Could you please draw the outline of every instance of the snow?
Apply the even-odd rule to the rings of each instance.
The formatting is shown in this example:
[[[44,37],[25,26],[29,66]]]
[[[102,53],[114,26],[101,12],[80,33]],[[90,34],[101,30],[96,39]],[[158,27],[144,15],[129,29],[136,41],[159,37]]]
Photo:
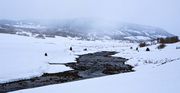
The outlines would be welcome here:
[[[41,75],[38,73],[43,73],[47,66],[46,65],[47,62],[46,62],[44,57],[42,56],[41,52],[43,52],[41,48],[42,47],[37,44],[33,44],[32,42],[27,42],[32,38],[19,37],[7,35],[0,35],[0,41],[1,45],[0,47],[1,51],[0,60],[1,58],[0,73],[0,82],[6,81],[11,79],[24,78],[28,76],[35,75]]]
[[[113,75],[102,77],[84,80],[67,83],[52,85],[36,88],[28,89],[12,92],[13,93],[48,93],[49,91],[55,93],[63,92],[68,93],[81,93],[88,92],[86,93],[98,92],[102,92],[106,93],[113,92],[138,93],[170,93],[168,92],[176,93],[180,92],[179,85],[180,87],[180,67],[180,49],[176,49],[176,47],[180,46],[180,43],[171,44],[167,44],[164,49],[157,49],[157,45],[147,46],[150,48],[150,52],[145,51],[147,47],[139,48],[139,52],[134,49],[139,46],[137,43],[130,43],[123,41],[106,40],[88,41],[78,40],[74,38],[69,38],[59,37],[53,38],[39,39],[31,37],[27,37],[14,35],[0,34],[0,45],[1,52],[0,57],[1,61],[0,66],[0,82],[2,83],[24,78],[28,78],[41,75],[44,73],[54,73],[66,71],[71,69],[62,65],[50,65],[47,63],[63,63],[74,62],[76,57],[81,54],[90,53],[100,51],[116,51],[120,53],[112,56],[124,57],[130,59],[126,62],[134,66],[135,72]],[[69,51],[70,45],[73,49],[73,51]],[[48,55],[46,58],[43,53],[47,53]],[[83,51],[86,47],[88,51]],[[131,46],[133,49],[130,49]]]
[[[73,62],[76,56],[75,56],[71,53],[69,51],[64,44],[61,43],[56,45],[57,44],[53,44],[53,42],[57,42],[56,40],[49,43],[48,39],[46,40],[41,39],[37,39],[30,37],[18,36],[14,35],[0,34],[0,41],[1,47],[0,45],[1,52],[0,57],[1,61],[0,66],[0,83],[12,81],[20,79],[33,77],[42,75],[44,73],[48,72],[53,73],[53,71],[58,72],[58,70],[61,72],[70,69],[61,66],[61,68],[57,69],[57,67],[55,67],[55,68],[49,65],[48,62],[55,63],[60,63]],[[45,58],[44,53],[48,53],[48,57],[46,57]],[[50,41],[52,40],[50,39],[49,39]]]
[[[32,36],[32,33],[24,31],[20,29],[15,29],[19,32],[16,32],[17,35],[23,35],[28,36]]]
[[[133,44],[130,43],[126,44],[126,42],[118,41],[107,40],[101,41],[88,41],[78,40],[73,38],[69,38],[59,37],[53,38],[39,39],[31,37],[20,36],[16,35],[0,34],[0,42],[1,46],[0,47],[1,51],[0,58],[2,62],[0,64],[0,82],[2,83],[21,79],[34,77],[42,75],[44,73],[50,73],[61,72],[69,70],[71,70],[70,68],[62,66],[52,66],[47,63],[65,63],[74,62],[76,57],[81,54],[97,52],[98,51],[105,51],[103,50],[110,51],[118,51],[120,47],[121,48],[128,48],[126,47]],[[69,51],[69,50],[70,45],[71,46],[73,47],[73,51]],[[89,51],[83,51],[86,47]],[[46,58],[44,55],[46,52],[48,55]]]
[[[120,44],[119,41],[86,41],[78,40],[73,38],[69,38],[59,37],[53,38],[39,39],[31,37],[20,36],[16,35],[0,34],[0,41],[1,47],[0,45],[1,52],[0,57],[1,61],[0,66],[0,83],[13,81],[21,79],[34,77],[42,75],[44,73],[53,73],[66,71],[71,69],[67,67],[63,66],[52,66],[47,63],[64,63],[75,62],[75,59],[78,55],[87,53],[91,53],[99,51],[107,50],[112,51],[118,50],[121,47],[125,47],[130,45],[128,43],[128,45],[122,42]],[[73,51],[69,51],[69,50],[70,45],[71,46],[73,47]],[[89,51],[83,51],[86,47]],[[47,55],[49,56],[44,56],[45,53],[49,54]]]
[[[129,29],[131,30],[128,30],[128,32],[133,32],[134,33],[141,34],[141,32],[139,31],[133,30]]]
[[[179,93],[180,91],[179,87],[180,85],[180,76],[179,72],[180,70],[179,65],[180,67],[180,62],[176,61],[176,62],[166,64],[161,66],[157,68],[141,67],[135,72],[123,74],[114,75],[103,77],[85,80],[68,83],[53,85],[37,88],[22,90],[14,92],[11,93],[48,93],[49,91],[53,93],[61,93],[59,92],[68,93],[85,93],[83,92],[90,93],[95,93],[99,92],[108,93],[120,93],[118,92],[127,93],[171,93],[169,92],[175,93]]]
[[[62,72],[70,70],[73,70],[71,68],[67,67],[64,65],[50,65],[48,71],[47,69],[47,73],[55,73]]]
[[[13,25],[14,27],[23,28],[30,28],[39,29],[43,29],[47,27],[39,25],[27,24],[16,24],[18,25]]]
[[[139,40],[150,40],[150,38],[149,37],[141,36],[137,36],[135,37]]]
[[[145,51],[147,47],[141,48],[139,48],[139,52],[137,52],[134,48],[133,52],[132,50],[127,50],[123,52],[120,52],[117,54],[113,56],[119,56],[124,57],[130,59],[127,63],[128,63],[134,66],[139,65],[154,64],[153,66],[158,66],[166,62],[170,62],[178,60],[180,60],[180,50],[176,49],[176,47],[180,45],[180,43],[176,43],[174,44],[167,44],[165,48],[160,50],[157,49],[157,46],[159,45],[155,45],[149,46],[150,50],[150,52],[147,52]],[[135,46],[134,47],[135,49]]]
[[[149,37],[141,36],[127,36],[129,37],[124,37],[125,39],[136,40],[150,40],[150,38]]]

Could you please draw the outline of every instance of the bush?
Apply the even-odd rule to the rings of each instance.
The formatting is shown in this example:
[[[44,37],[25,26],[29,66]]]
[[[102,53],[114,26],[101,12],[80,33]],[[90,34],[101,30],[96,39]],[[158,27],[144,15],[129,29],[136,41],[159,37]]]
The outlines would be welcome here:
[[[70,47],[69,50],[72,51],[72,47]]]
[[[130,47],[130,49],[133,49],[133,47]]]
[[[40,34],[36,36],[36,38],[43,39],[45,39],[45,37],[41,34]]]
[[[139,47],[145,47],[147,45],[145,44],[147,43],[143,42],[139,44]]]
[[[146,48],[146,51],[150,51],[150,49],[148,48]]]
[[[161,44],[156,48],[161,49],[162,49],[166,47],[166,45],[162,43],[163,44]]]
[[[139,50],[137,46],[136,51],[140,51]]]

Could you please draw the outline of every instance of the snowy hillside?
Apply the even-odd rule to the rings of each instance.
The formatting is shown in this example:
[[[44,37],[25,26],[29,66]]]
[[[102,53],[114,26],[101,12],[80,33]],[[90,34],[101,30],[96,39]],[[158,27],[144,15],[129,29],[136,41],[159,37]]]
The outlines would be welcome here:
[[[28,21],[24,20],[20,21],[10,20],[0,20],[0,25],[5,25],[14,27],[23,28],[33,28],[38,29],[43,28],[45,27],[40,24],[40,23],[33,21]]]
[[[77,19],[73,19],[71,20],[61,20],[56,22],[50,23],[52,22],[47,23],[39,22],[17,21],[4,21],[0,20],[0,33],[7,33],[16,34],[16,32],[28,32],[50,36],[55,37],[53,36],[74,37],[78,37],[82,39],[94,40],[111,39],[120,40],[124,40],[139,41],[150,40],[155,39],[161,37],[169,37],[174,36],[163,29],[156,27],[141,25],[128,23],[114,22],[105,21],[99,20]]]

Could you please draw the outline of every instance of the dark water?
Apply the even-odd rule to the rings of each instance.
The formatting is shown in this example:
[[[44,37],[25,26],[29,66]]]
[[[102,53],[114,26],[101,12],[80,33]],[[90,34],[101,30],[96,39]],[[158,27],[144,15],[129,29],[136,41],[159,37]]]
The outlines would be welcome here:
[[[2,93],[19,90],[24,89],[39,87],[54,84],[58,84],[63,83],[80,80],[91,78],[99,77],[109,75],[122,73],[131,72],[133,71],[133,67],[125,63],[128,59],[123,58],[119,57],[114,57],[110,56],[113,55],[117,53],[117,52],[106,51],[102,51],[102,52],[91,53],[82,55],[78,55],[80,56],[75,60],[78,62],[74,63],[68,63],[63,65],[65,65],[72,68],[73,70],[57,73],[50,74],[46,73],[39,77],[36,77],[28,79],[21,80],[5,83],[0,84],[0,93]],[[57,64],[50,64],[53,65],[59,65]],[[61,63],[60,65],[62,65]]]

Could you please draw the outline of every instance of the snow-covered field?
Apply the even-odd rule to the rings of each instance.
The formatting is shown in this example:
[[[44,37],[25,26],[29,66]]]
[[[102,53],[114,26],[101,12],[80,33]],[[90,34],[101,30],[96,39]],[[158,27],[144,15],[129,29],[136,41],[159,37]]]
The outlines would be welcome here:
[[[74,62],[77,55],[82,54],[93,52],[102,51],[115,51],[119,52],[116,56],[124,57],[130,59],[126,62],[134,66],[136,71],[131,73],[120,74],[91,79],[73,82],[48,86],[37,88],[22,90],[14,92],[12,93],[49,93],[49,91],[53,93],[57,93],[61,92],[66,93],[81,93],[88,92],[86,93],[98,92],[102,92],[107,93],[112,92],[139,93],[170,93],[168,92],[176,93],[180,92],[179,85],[180,87],[180,49],[176,49],[177,45],[179,48],[180,43],[171,44],[167,45],[164,49],[158,50],[157,45],[149,46],[151,52],[145,52],[146,48],[139,48],[139,52],[135,50],[137,43],[130,43],[123,41],[104,40],[102,41],[85,41],[69,38],[58,37],[54,38],[38,39],[31,37],[27,37],[14,35],[0,34],[0,60],[1,58],[0,67],[0,83],[7,82],[24,78],[28,78],[42,75],[44,73],[53,73],[65,71],[71,69],[64,66],[52,66],[47,63],[61,63]],[[73,52],[69,51],[69,46],[73,46]],[[48,54],[48,57],[44,56],[44,52]],[[88,51],[83,51],[86,47]],[[130,49],[131,46],[134,49]]]
[[[36,39],[31,37],[27,37],[14,35],[0,34],[0,52],[1,50],[0,57],[1,60],[0,65],[0,82],[6,82],[24,78],[27,78],[41,75],[46,72],[53,73],[54,71],[57,72],[57,69],[60,73],[62,71],[69,70],[71,69],[64,66],[60,66],[60,68],[56,68],[58,67],[48,65],[48,62],[52,62],[55,63],[60,62],[58,63],[70,62],[74,61],[75,56],[70,51],[69,53],[67,45],[70,46],[64,42],[62,41],[67,41],[63,38],[63,40],[60,38],[59,38],[55,40],[53,39],[45,39],[47,40],[40,39]],[[43,56],[45,55],[43,54],[48,53],[48,57]],[[59,43],[53,43],[55,42],[61,42]]]
[[[0,47],[1,51],[0,56],[1,61],[0,64],[0,83],[12,81],[20,79],[28,78],[42,75],[44,73],[53,73],[60,72],[68,70],[70,70],[71,69],[62,65],[56,66],[49,65],[48,63],[63,63],[74,62],[77,55],[82,54],[95,52],[105,50],[113,51],[121,48],[125,48],[130,47],[128,46],[133,44],[118,43],[120,42],[118,41],[85,41],[69,38],[59,37],[53,38],[39,39],[31,37],[19,36],[18,35],[0,34]],[[73,51],[68,50],[71,46],[73,47]],[[82,50],[86,48],[89,50],[85,51]],[[49,56],[44,56],[45,53],[49,54],[47,55]]]
[[[179,69],[180,63],[176,61],[172,63],[166,64],[157,68],[150,68],[146,67],[142,68],[135,72],[122,74],[109,76],[92,79],[79,81],[68,83],[56,85],[52,85],[38,88],[22,90],[14,92],[12,93],[50,93],[48,92],[55,93],[102,93],[179,93],[180,91],[179,87],[180,85],[180,73],[179,75],[180,67]]]

